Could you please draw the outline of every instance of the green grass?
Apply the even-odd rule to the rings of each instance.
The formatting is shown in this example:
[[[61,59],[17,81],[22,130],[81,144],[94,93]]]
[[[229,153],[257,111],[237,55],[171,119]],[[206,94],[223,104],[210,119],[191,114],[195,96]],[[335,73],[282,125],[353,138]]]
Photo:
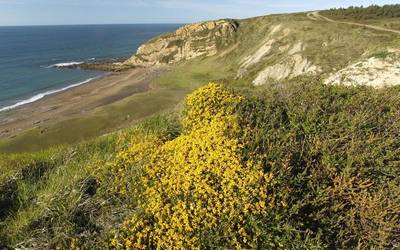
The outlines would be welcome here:
[[[66,147],[57,147],[34,153],[0,154],[0,248],[19,242],[30,248],[46,248],[70,242],[74,236],[78,237],[81,233],[94,238],[106,236],[97,231],[99,227],[112,227],[120,222],[128,209],[123,202],[113,198],[103,189],[98,189],[98,183],[92,176],[92,167],[114,158],[116,153],[123,147],[131,132],[131,128],[127,128],[122,132],[115,133],[72,146]],[[180,129],[176,124],[177,116],[173,114],[153,117],[141,123],[138,127],[151,133],[176,134]]]
[[[13,206],[7,207],[8,211],[4,211],[0,226],[0,238],[9,241],[23,241],[33,237],[40,237],[40,234],[52,235],[53,239],[60,241],[69,230],[76,230],[73,213],[87,198],[82,190],[85,181],[90,179],[89,172],[82,167],[94,162],[111,157],[115,150],[115,136],[111,135],[70,148],[57,148],[30,154],[2,155],[0,162],[0,170],[7,170],[9,165],[13,168],[2,176],[3,181],[0,186],[1,202],[10,199],[14,202]],[[43,228],[53,225],[52,231],[36,231],[36,229]],[[12,192],[5,192],[12,188]]]
[[[400,18],[383,18],[385,17],[374,19],[357,19],[349,17],[341,17],[336,16],[334,17],[328,17],[330,18],[337,21],[342,21],[359,23],[368,25],[372,25],[385,28],[396,30],[400,30]]]
[[[382,27],[396,30],[400,30],[400,18],[399,5],[387,5],[383,7],[375,6],[364,8],[354,8],[334,10],[330,10],[322,11],[321,13],[335,20],[352,22],[361,23],[365,24],[378,26]]]
[[[227,79],[231,79],[234,75],[234,70],[232,67],[232,65],[217,57],[212,57],[208,58],[204,58],[196,59],[186,62],[181,63],[175,67],[170,71],[163,75],[158,79],[154,81],[154,85],[157,86],[168,88],[172,86],[187,89],[191,91],[201,86],[210,81],[219,81]]]
[[[380,59],[385,59],[392,54],[387,51],[382,51],[380,52],[375,53],[369,56],[372,57]]]
[[[257,89],[240,88],[239,92],[246,96],[246,100],[237,110],[241,126],[252,129],[255,133],[245,134],[248,143],[242,150],[250,157],[261,155],[268,157],[265,163],[266,171],[273,173],[274,179],[269,191],[276,201],[276,205],[257,224],[262,244],[283,245],[285,249],[307,248],[341,248],[352,249],[358,246],[369,248],[384,248],[398,245],[398,204],[400,195],[399,182],[399,156],[400,141],[398,136],[400,103],[399,88],[377,90],[365,87],[324,86],[311,77]],[[54,248],[58,245],[68,248],[73,240],[89,250],[92,246],[103,247],[120,223],[136,210],[136,196],[129,192],[129,201],[114,195],[109,191],[116,183],[132,187],[131,179],[136,178],[136,165],[130,169],[126,179],[112,179],[113,172],[107,172],[106,162],[113,162],[116,155],[128,146],[132,133],[137,133],[137,128],[125,128],[120,132],[111,134],[73,146],[58,147],[35,153],[11,154],[0,154],[0,239],[1,244],[12,246],[19,245],[29,248]],[[157,134],[169,141],[180,135],[180,113],[174,113],[143,120],[137,127],[149,134]],[[101,170],[107,179],[99,181],[96,168]]]

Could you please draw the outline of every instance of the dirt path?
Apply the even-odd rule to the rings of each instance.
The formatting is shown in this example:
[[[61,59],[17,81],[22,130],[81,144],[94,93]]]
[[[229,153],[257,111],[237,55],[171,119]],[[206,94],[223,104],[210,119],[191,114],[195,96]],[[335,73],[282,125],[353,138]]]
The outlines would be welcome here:
[[[326,21],[334,23],[346,24],[351,25],[367,28],[376,30],[381,31],[389,32],[397,34],[400,34],[400,31],[398,30],[390,29],[382,27],[353,22],[337,21],[326,17],[321,15],[318,11],[314,11],[316,12],[311,12],[307,14],[307,17],[312,20],[315,21]]]

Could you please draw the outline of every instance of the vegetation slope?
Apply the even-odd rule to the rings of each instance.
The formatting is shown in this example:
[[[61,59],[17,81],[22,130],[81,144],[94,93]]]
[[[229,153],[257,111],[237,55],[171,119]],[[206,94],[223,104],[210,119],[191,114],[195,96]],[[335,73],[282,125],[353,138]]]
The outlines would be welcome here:
[[[354,27],[344,30],[339,24],[315,23],[304,14],[263,17],[242,21],[238,39],[243,42],[233,50],[210,58],[201,58],[180,64],[156,81],[158,86],[184,88],[188,92],[197,89],[185,98],[182,108],[149,118],[132,127],[74,145],[53,147],[39,152],[0,155],[0,248],[121,249],[173,248],[249,248],[272,249],[395,249],[400,247],[400,136],[400,87],[389,87],[377,89],[365,86],[324,85],[322,79],[337,67],[346,65],[388,47],[398,46],[394,35]],[[319,74],[309,74],[277,80],[268,78],[264,86],[252,87],[249,83],[256,78],[260,69],[271,66],[278,57],[292,56],[287,52],[279,54],[279,48],[285,45],[285,40],[293,46],[299,38],[309,45],[300,52],[324,70]],[[257,48],[263,33],[255,32],[263,30],[270,35],[272,24],[282,23],[292,30],[273,47],[275,53],[252,65],[239,78],[237,73],[250,48]],[[322,30],[326,25],[339,32],[338,39],[331,32],[331,46],[320,45],[328,37]],[[358,42],[349,48],[345,43],[356,38]],[[209,78],[218,82],[201,87]],[[343,53],[352,49],[352,53]]]
[[[398,54],[397,50],[400,46],[399,34],[368,29],[362,27],[311,19],[304,12],[296,14],[273,15],[241,20],[237,20],[238,26],[237,32],[233,38],[236,42],[232,43],[227,47],[221,48],[215,56],[198,58],[173,65],[170,71],[162,75],[151,83],[151,90],[145,93],[137,94],[93,111],[85,117],[76,119],[68,120],[43,128],[34,128],[12,138],[0,140],[0,152],[8,152],[35,151],[48,148],[55,145],[75,143],[111,132],[121,128],[128,127],[152,115],[168,112],[180,104],[185,96],[197,88],[211,81],[220,81],[249,88],[253,88],[253,83],[257,78],[258,85],[266,85],[285,81],[291,78],[307,74],[318,76],[323,80],[340,70],[348,66],[373,57],[381,58],[388,54]],[[380,25],[387,23],[386,18],[364,19],[363,22],[374,20],[375,24]],[[396,24],[400,18],[390,18],[390,23]]]

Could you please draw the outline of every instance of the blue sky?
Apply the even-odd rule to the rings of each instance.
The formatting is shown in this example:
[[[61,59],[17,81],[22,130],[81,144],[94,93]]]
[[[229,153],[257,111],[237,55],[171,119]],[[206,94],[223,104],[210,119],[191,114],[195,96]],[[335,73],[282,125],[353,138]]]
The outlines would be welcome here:
[[[198,1],[192,0],[0,0],[0,26],[7,25],[26,25],[91,24],[132,23],[185,23],[211,19],[226,18],[244,18],[275,13],[292,12],[355,5],[386,4],[392,4],[400,1],[389,1],[377,0],[373,1],[363,0],[356,1],[346,0],[341,1],[337,0],[275,0],[271,1],[267,0],[202,0]]]

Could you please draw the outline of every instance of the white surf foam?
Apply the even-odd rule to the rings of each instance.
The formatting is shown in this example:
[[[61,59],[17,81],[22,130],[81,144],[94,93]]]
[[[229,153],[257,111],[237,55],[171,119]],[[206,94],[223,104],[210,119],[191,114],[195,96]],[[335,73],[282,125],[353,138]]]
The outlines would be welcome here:
[[[59,89],[47,91],[33,96],[28,99],[20,101],[13,105],[8,106],[1,108],[0,107],[0,112],[5,111],[7,111],[18,107],[24,105],[37,101],[45,97],[46,96],[57,93],[76,87],[90,82],[101,77],[101,76],[98,77],[90,78],[84,81],[74,84]]]
[[[79,65],[84,63],[84,61],[79,61],[81,62],[67,62],[59,63],[47,66],[46,68],[52,68],[67,67]]]

